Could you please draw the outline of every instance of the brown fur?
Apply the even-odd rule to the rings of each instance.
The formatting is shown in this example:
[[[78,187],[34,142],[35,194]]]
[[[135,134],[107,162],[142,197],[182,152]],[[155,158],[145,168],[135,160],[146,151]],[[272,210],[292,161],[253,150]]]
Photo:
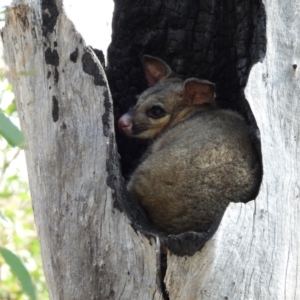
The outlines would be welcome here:
[[[242,117],[236,112],[219,109],[213,104],[214,94],[214,85],[207,81],[203,81],[193,78],[183,81],[173,75],[169,67],[161,60],[147,55],[143,60],[146,77],[150,84],[155,84],[141,94],[134,109],[123,116],[119,121],[119,128],[130,136],[155,140],[144,156],[141,163],[134,172],[128,184],[128,191],[142,204],[152,220],[163,232],[176,234],[188,231],[207,231],[214,221],[226,208],[230,202],[245,202],[252,199],[258,190],[260,182],[260,165],[258,157],[249,135],[249,130]],[[162,107],[166,114],[158,118],[149,117],[149,110],[154,107]]]

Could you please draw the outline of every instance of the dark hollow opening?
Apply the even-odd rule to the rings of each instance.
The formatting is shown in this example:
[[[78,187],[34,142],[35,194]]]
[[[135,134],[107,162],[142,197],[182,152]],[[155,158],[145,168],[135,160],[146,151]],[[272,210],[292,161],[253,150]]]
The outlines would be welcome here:
[[[252,65],[263,60],[266,50],[266,17],[264,7],[261,0],[228,0],[198,1],[194,0],[186,1],[165,1],[161,0],[139,1],[134,5],[128,0],[115,0],[115,9],[113,19],[113,30],[112,41],[108,51],[108,58],[107,75],[114,103],[114,114],[116,122],[136,101],[136,97],[148,87],[142,70],[141,57],[145,54],[159,57],[168,63],[175,72],[184,78],[193,77],[210,80],[216,84],[217,101],[220,106],[240,112],[255,132],[259,132],[253,115],[244,95],[244,91]],[[116,130],[116,138],[121,161],[122,174],[126,181],[134,170],[147,147],[147,143],[140,140],[129,139],[121,134]],[[138,222],[144,230],[151,231],[151,226],[142,216]],[[259,134],[254,134],[253,139],[260,154],[260,147]],[[134,223],[137,216],[129,210],[128,213]],[[133,203],[130,207],[134,207],[138,204]]]

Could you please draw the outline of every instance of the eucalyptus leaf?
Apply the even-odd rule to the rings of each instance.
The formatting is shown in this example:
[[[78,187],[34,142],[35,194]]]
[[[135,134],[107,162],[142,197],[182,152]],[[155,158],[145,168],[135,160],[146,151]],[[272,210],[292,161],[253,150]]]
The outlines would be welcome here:
[[[7,141],[11,146],[20,146],[23,142],[24,141],[24,137],[22,133],[11,121],[4,113],[0,111],[0,133]]]
[[[2,255],[6,263],[9,265],[12,272],[19,280],[21,284],[23,291],[28,295],[31,300],[36,300],[35,288],[31,279],[29,272],[21,261],[18,256],[17,256],[9,250],[5,248],[0,248],[0,252]]]

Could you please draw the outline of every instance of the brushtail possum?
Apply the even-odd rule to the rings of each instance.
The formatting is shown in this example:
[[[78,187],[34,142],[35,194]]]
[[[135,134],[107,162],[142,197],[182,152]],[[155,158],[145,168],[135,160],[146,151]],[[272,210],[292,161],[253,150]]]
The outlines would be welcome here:
[[[215,220],[226,208],[230,202],[246,202],[252,199],[257,193],[259,188],[261,168],[260,161],[249,134],[249,130],[242,116],[236,112],[218,108],[215,103],[215,85],[208,81],[195,78],[190,78],[184,81],[177,77],[167,64],[159,58],[144,56],[142,60],[146,78],[151,87],[144,91],[139,97],[135,107],[122,116],[118,122],[119,129],[129,137],[148,139],[154,141],[142,158],[141,163],[133,173],[127,187],[132,196],[140,202],[152,220],[160,230],[168,234],[178,234],[189,231],[207,231]]]

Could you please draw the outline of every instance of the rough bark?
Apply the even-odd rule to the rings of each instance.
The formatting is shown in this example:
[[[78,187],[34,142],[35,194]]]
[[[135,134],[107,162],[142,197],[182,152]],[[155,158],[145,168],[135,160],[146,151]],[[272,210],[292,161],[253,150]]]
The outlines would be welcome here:
[[[116,200],[124,197],[115,147],[111,97],[104,72],[94,53],[87,47],[63,12],[60,1],[16,1],[15,6],[8,9],[5,28],[2,33],[6,59],[10,69],[21,125],[26,137],[25,147],[34,214],[40,241],[44,270],[51,299],[161,299],[156,261],[156,244],[153,238],[148,238],[133,230],[127,217],[119,210],[123,206]]]
[[[258,37],[259,28],[258,15],[260,10],[245,10],[251,1],[215,1],[200,8],[200,2],[192,1],[191,12],[211,10],[223,11],[221,20],[230,20],[224,12],[236,12],[236,24],[249,24],[250,34],[239,40],[238,30],[229,31],[235,45],[243,43],[246,63],[237,59],[238,48],[231,49],[237,56],[232,57],[231,71],[219,82],[228,78],[235,88],[224,92],[237,95],[237,103],[243,103],[243,89],[247,80],[246,95],[261,133],[262,153],[264,173],[261,189],[257,199],[246,204],[233,204],[228,207],[216,233],[201,250],[190,257],[181,257],[167,253],[165,281],[168,295],[162,293],[160,281],[160,261],[155,238],[147,239],[143,234],[133,230],[127,217],[119,209],[130,211],[131,222],[140,214],[134,203],[126,201],[116,156],[110,96],[103,70],[93,53],[86,46],[62,12],[61,2],[39,1],[21,1],[8,11],[6,26],[2,34],[6,57],[10,67],[22,126],[27,138],[26,151],[31,190],[36,221],[40,239],[46,277],[51,299],[199,299],[300,299],[298,259],[299,240],[299,164],[297,160],[299,144],[299,74],[297,66],[300,54],[298,30],[300,21],[297,1],[266,2],[268,47],[264,60],[253,67],[248,78],[252,64],[262,57],[257,51],[264,48]],[[138,57],[145,53],[160,56],[168,61],[176,71],[188,75],[197,76],[196,69],[182,67],[185,60],[192,66],[201,63],[190,55],[180,56],[198,34],[185,41],[170,38],[172,31],[165,39],[168,43],[162,44],[154,39],[156,35],[139,32],[137,24],[128,22],[129,31],[123,31],[124,38],[131,32],[137,32],[138,36],[130,35],[132,48],[127,47],[125,41],[123,54],[111,46],[110,55],[121,55],[120,66],[110,64],[109,73],[112,89],[116,98],[116,114],[126,109],[133,96],[144,88]],[[164,1],[164,7],[157,1],[151,1],[142,13],[147,14],[150,8],[156,8],[148,21],[157,24],[156,13],[162,18],[167,13],[183,11],[185,6],[170,9],[171,1]],[[212,80],[222,72],[217,63],[203,69],[207,57],[204,53],[200,76]],[[214,29],[212,13],[208,19],[199,13],[199,20],[205,20],[203,34],[198,40],[205,39],[205,31],[210,37],[210,28]],[[115,4],[120,5],[115,14],[114,28],[122,22],[121,5],[128,2],[117,0]],[[164,27],[179,25],[187,19],[170,16]],[[135,20],[145,17],[133,7],[128,19]],[[182,42],[185,47],[180,54],[167,54],[178,50]],[[139,37],[145,43],[138,46],[133,41]],[[140,81],[135,88],[128,81]],[[227,28],[225,23],[217,26],[219,30]],[[223,52],[217,55],[220,59],[227,56]],[[125,9],[122,17],[127,18],[129,13]],[[192,55],[196,48],[191,48]]]

